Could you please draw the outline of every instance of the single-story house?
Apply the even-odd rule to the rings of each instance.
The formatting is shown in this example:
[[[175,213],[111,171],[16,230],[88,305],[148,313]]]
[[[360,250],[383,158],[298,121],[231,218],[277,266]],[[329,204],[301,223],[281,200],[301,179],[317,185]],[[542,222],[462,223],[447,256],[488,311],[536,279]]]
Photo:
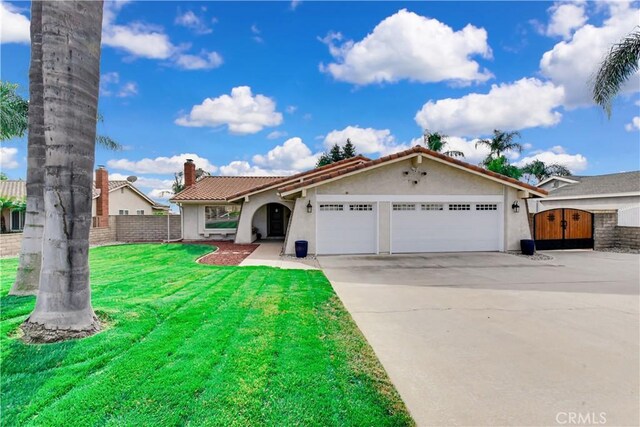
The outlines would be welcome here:
[[[96,172],[92,197],[92,214],[93,218],[117,215],[150,215],[160,212],[165,213],[169,211],[169,206],[156,203],[127,180],[109,180],[107,170],[103,167],[99,167]],[[2,232],[19,232],[23,229],[25,216],[24,209],[3,208],[0,213]],[[0,198],[5,200],[26,201],[26,180],[0,180]],[[94,218],[94,227],[99,225]],[[104,226],[109,222],[105,220]]]
[[[295,253],[295,240],[307,240],[310,254],[379,254],[425,252],[502,251],[519,249],[521,239],[531,239],[526,199],[547,196],[547,191],[424,148],[417,147],[374,160],[359,156],[287,177],[240,177],[208,176],[195,180],[195,164],[189,160],[185,163],[185,189],[170,200],[181,206],[183,238],[187,240],[210,239],[228,239],[240,244],[253,242],[258,237],[284,239],[283,250],[287,255]]]
[[[625,226],[640,226],[640,171],[591,176],[553,176],[540,182],[537,187],[548,191],[549,195],[543,199],[530,200],[530,208],[533,213],[556,208],[566,208],[579,209],[587,211],[618,210],[618,225]]]

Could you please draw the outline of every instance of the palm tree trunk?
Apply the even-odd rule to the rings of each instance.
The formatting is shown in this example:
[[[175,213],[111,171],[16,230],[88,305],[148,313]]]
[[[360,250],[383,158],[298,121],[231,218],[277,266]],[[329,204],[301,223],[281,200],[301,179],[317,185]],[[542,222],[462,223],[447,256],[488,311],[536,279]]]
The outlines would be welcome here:
[[[26,188],[27,192],[27,204],[19,264],[15,281],[10,291],[10,295],[35,295],[38,289],[41,265],[41,254],[44,219],[44,203],[43,192],[45,155],[43,91],[42,54],[42,1],[33,1],[31,12],[31,60],[29,72],[29,92],[30,97],[28,119],[28,145],[27,178]]]
[[[91,335],[101,329],[91,305],[88,256],[91,213],[92,171],[94,162],[99,76],[102,15],[102,1],[77,1],[42,2],[42,53],[44,124],[44,133],[46,145],[46,161],[44,171],[44,197],[45,219],[42,252],[42,267],[35,309],[22,326],[26,342],[51,342]]]

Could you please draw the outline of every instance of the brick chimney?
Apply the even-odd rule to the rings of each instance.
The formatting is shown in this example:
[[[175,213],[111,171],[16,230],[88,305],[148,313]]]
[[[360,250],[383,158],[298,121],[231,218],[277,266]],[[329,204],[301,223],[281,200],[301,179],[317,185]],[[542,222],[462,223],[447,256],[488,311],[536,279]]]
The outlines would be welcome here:
[[[192,159],[187,159],[184,165],[184,181],[185,189],[195,184],[196,178],[196,171],[195,164]]]
[[[95,225],[97,227],[108,227],[109,219],[109,187],[108,172],[103,165],[99,165],[95,173],[95,188],[101,191],[96,201],[96,217],[97,217]]]

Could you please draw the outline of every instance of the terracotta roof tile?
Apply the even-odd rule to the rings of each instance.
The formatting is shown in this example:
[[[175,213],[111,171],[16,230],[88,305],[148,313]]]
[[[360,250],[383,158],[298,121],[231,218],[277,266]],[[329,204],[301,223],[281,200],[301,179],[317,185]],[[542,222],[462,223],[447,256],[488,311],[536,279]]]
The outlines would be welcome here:
[[[285,177],[263,176],[207,176],[201,178],[192,186],[175,195],[171,200],[175,202],[197,200],[202,201],[213,200],[224,201],[230,196],[240,191],[244,191],[267,184],[277,182]]]
[[[298,189],[330,179],[386,162],[419,153],[425,154],[465,168],[518,186],[535,192],[541,194],[547,194],[546,191],[512,178],[487,170],[481,167],[467,163],[420,146],[416,146],[410,149],[373,160],[355,165],[351,165],[342,169],[321,175],[304,181],[279,188],[278,191],[282,193]]]
[[[11,199],[26,199],[26,182],[21,180],[0,180],[0,197]]]

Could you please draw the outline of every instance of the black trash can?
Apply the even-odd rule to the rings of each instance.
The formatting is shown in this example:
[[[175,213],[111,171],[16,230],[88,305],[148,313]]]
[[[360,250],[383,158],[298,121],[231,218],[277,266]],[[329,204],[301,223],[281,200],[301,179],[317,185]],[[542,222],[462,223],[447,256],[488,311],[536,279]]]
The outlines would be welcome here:
[[[308,250],[308,241],[304,240],[297,240],[299,241],[295,241],[295,247],[296,257],[300,258],[304,258],[307,256]]]
[[[527,255],[534,255],[535,251],[535,241],[531,239],[522,239],[521,242],[521,250],[522,254]]]

